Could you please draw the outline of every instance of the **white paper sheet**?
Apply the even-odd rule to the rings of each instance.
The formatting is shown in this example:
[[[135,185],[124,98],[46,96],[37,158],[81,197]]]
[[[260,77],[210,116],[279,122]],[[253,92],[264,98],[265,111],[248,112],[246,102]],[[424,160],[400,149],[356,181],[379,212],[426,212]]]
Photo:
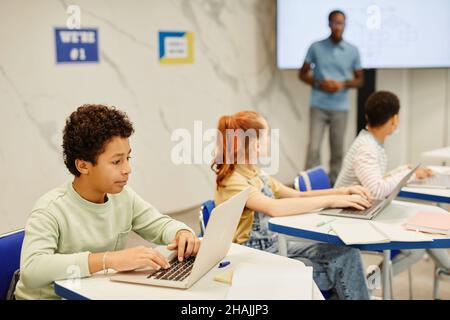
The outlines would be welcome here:
[[[415,242],[434,241],[432,236],[421,233],[405,230],[402,226],[373,221],[366,221],[364,222],[335,222],[331,224],[331,228],[346,245],[359,244],[369,244],[395,242]]]
[[[381,233],[368,222],[360,222],[356,223],[346,222],[334,222],[330,225],[332,229],[346,245],[359,244],[386,243],[391,241],[386,234]]]
[[[226,299],[234,300],[311,300],[313,287],[313,272],[312,267],[300,266],[285,266],[276,264],[272,265],[262,265],[246,263],[241,263],[234,269],[232,283]]]

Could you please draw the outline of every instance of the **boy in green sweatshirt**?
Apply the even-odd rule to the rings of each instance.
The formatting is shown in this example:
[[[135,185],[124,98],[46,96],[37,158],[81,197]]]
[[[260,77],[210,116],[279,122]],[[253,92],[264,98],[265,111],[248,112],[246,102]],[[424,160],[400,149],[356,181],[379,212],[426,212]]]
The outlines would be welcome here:
[[[168,268],[169,264],[165,257],[154,249],[142,246],[124,249],[129,232],[134,231],[148,241],[158,244],[168,244],[168,250],[177,250],[179,260],[197,254],[200,244],[199,240],[188,226],[163,215],[126,185],[131,171],[129,138],[134,130],[126,114],[116,109],[100,105],[85,105],[80,107],[67,119],[63,134],[63,152],[65,165],[74,176],[73,180],[43,195],[34,206],[27,222],[21,256],[20,279],[16,287],[15,294],[16,299],[59,299],[53,288],[53,281],[77,277],[88,277],[97,272],[104,270],[128,271],[144,267],[161,268]]]

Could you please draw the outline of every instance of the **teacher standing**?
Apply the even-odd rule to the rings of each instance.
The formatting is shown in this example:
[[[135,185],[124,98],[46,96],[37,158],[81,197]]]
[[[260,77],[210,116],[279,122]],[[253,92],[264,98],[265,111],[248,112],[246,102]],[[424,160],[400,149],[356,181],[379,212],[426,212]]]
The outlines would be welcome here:
[[[309,140],[306,163],[306,170],[321,164],[320,149],[325,128],[329,124],[330,158],[330,180],[333,185],[340,170],[343,156],[343,144],[347,121],[349,105],[348,96],[348,89],[361,87],[363,83],[363,74],[359,52],[356,47],[343,39],[346,17],[342,11],[336,10],[330,13],[328,18],[331,35],[325,39],[313,43],[308,50],[304,63],[299,72],[299,78],[304,82],[312,86],[311,97]]]

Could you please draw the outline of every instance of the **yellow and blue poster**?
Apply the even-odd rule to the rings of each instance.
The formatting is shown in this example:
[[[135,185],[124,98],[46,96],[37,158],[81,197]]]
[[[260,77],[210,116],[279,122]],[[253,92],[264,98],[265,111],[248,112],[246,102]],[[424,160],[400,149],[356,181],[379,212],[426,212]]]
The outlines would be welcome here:
[[[193,37],[193,32],[175,32],[159,31],[159,59],[161,64],[192,64],[194,60]]]

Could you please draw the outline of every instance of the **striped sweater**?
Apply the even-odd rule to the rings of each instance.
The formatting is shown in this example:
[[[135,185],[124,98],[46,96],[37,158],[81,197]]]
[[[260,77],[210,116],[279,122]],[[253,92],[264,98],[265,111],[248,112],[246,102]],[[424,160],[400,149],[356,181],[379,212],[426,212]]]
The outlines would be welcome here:
[[[368,130],[362,130],[361,131],[351,146],[344,159],[343,165],[334,187],[343,187],[353,185],[361,185],[367,188],[371,193],[374,198],[378,199],[383,198],[390,194],[399,182],[410,170],[407,166],[402,166],[386,174],[387,166],[387,156],[384,148]]]

